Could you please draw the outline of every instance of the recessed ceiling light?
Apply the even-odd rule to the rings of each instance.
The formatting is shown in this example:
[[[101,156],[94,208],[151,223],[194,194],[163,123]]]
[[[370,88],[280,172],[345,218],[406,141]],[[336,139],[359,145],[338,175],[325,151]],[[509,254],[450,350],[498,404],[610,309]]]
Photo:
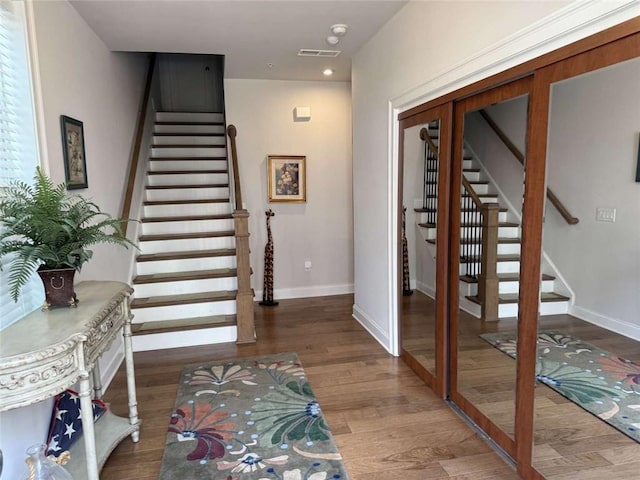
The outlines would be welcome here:
[[[333,75],[334,71],[332,69],[328,68],[322,71],[325,76],[329,76]]]

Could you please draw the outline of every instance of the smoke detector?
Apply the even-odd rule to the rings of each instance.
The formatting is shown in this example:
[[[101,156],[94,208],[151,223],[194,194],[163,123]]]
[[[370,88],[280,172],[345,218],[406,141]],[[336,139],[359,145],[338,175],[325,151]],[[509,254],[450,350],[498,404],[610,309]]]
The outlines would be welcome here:
[[[330,27],[330,29],[333,35],[337,37],[341,37],[345,35],[347,33],[348,27],[346,24],[335,24]]]

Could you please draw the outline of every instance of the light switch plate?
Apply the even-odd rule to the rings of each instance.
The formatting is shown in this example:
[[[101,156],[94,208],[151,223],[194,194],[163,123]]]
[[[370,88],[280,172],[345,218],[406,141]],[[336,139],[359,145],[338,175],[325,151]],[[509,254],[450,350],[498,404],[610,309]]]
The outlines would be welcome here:
[[[616,208],[596,208],[596,221],[607,222],[615,222],[616,212]]]

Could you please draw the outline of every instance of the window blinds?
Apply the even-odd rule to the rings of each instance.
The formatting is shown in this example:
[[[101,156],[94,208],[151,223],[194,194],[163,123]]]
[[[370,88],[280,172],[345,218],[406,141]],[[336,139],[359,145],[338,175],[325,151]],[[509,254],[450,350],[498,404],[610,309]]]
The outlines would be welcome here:
[[[0,5],[0,186],[6,186],[11,180],[20,180],[28,183],[32,182],[38,160],[37,155],[34,112],[27,49],[25,20],[23,3],[1,0]],[[0,330],[4,328],[40,306],[44,297],[43,288],[38,277],[34,274],[29,283],[24,287],[17,303],[10,299],[8,279],[12,259],[5,257],[2,261],[2,271],[0,271]]]

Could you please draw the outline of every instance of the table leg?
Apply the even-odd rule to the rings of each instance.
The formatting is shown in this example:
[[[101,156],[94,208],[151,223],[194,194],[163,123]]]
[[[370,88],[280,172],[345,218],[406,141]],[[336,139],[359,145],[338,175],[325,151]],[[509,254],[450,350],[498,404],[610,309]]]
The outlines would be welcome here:
[[[93,413],[91,393],[91,386],[89,378],[89,373],[85,371],[81,375],[79,381],[79,392],[81,411],[81,416],[86,458],[87,476],[88,480],[99,480],[99,476],[94,429]]]
[[[137,425],[140,423],[138,417],[136,393],[135,377],[132,346],[131,319],[129,318],[125,323],[123,329],[125,356],[125,362],[127,382],[129,414],[129,421],[131,425]],[[131,434],[132,442],[138,442],[139,438],[139,430],[137,430]]]
[[[92,371],[92,375],[94,395],[94,399],[102,399],[102,388],[100,368],[97,360]]]

